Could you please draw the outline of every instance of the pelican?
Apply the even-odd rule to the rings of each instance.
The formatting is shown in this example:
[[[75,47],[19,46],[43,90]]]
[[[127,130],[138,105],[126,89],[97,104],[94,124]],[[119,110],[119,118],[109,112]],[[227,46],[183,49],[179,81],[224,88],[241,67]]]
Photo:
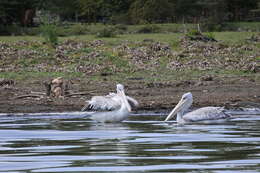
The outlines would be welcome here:
[[[223,120],[228,119],[232,116],[228,114],[227,114],[224,109],[223,107],[204,107],[185,114],[183,113],[192,105],[193,99],[192,94],[189,92],[184,94],[179,102],[175,107],[170,113],[165,120],[166,121],[167,121],[177,114],[177,123],[181,124],[199,122],[209,122]]]
[[[122,121],[127,118],[131,111],[131,106],[136,107],[138,106],[138,102],[134,99],[130,97],[125,95],[124,88],[125,87],[121,84],[117,84],[117,93],[110,93],[109,95],[103,96],[94,96],[90,101],[86,101],[87,103],[82,109],[81,111],[89,110],[93,110],[98,111],[96,110],[101,110],[101,112],[95,112],[91,114],[91,119],[95,120],[99,122],[118,122]]]

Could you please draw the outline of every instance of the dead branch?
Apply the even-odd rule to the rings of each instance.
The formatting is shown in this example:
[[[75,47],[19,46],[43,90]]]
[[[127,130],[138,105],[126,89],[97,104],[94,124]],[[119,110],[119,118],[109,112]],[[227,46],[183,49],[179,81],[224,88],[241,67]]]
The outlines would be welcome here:
[[[28,95],[23,95],[15,97],[14,99],[20,99],[29,97],[33,97],[36,98],[41,97],[41,95],[34,95],[30,94]]]
[[[31,94],[42,95],[46,95],[46,93],[40,92],[31,91]]]
[[[92,93],[88,91],[89,92],[85,92],[73,93],[65,95],[67,97],[69,97],[81,95],[90,95]]]

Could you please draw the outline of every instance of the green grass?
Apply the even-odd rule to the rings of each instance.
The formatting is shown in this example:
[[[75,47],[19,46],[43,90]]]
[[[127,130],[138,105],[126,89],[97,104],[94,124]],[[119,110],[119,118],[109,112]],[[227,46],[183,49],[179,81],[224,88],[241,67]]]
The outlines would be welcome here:
[[[226,23],[224,29],[225,30],[229,30],[240,31],[238,30],[247,31],[255,31],[259,32],[260,30],[260,22],[229,22],[231,23]]]
[[[69,79],[78,77],[82,78],[84,74],[82,73],[72,73],[54,72],[34,72],[24,71],[22,72],[1,72],[0,74],[0,78],[15,79],[15,80],[24,81],[29,81],[33,79],[39,79],[44,78],[42,79],[48,78],[63,77],[67,79]]]
[[[161,42],[168,43],[171,45],[176,45],[176,44],[184,34],[178,33],[171,33],[167,34],[159,33],[153,33],[151,34],[131,34],[117,35],[117,37],[109,38],[98,38],[99,40],[103,40],[107,43],[111,45],[115,45],[126,41],[142,41],[145,39],[151,39],[155,41],[159,41]],[[256,32],[212,32],[212,33],[217,40],[221,40],[225,42],[236,43],[240,43],[244,41],[244,40],[249,37],[253,35],[251,34],[256,34]],[[36,36],[0,36],[0,41],[6,42],[27,41],[43,41],[42,37]],[[60,41],[64,41],[69,39],[86,41],[90,41],[97,40],[97,38],[93,35],[80,35],[82,36],[78,36],[60,37],[59,39]]]
[[[115,31],[116,35],[121,34],[131,34],[143,32],[158,33],[183,33],[184,31],[188,31],[192,30],[197,29],[197,24],[189,24],[175,23],[157,24],[135,25],[125,25],[121,24],[115,25],[106,25],[98,23],[96,24],[87,24],[72,23],[68,24],[65,24],[61,26],[57,26],[57,32],[58,36],[65,37],[69,36],[82,35],[95,35],[111,27],[113,31]],[[230,23],[225,23],[220,29],[220,31],[241,31],[246,32],[244,31],[259,32],[260,30],[260,22],[234,22]],[[40,27],[25,28],[17,25],[12,26],[6,26],[5,30],[11,35],[34,35],[34,36],[42,34],[40,28]],[[207,28],[203,28],[203,24],[201,24],[201,30],[205,30]]]
[[[38,36],[0,36],[0,41],[6,42],[10,42],[23,41],[43,41],[43,38]]]
[[[247,39],[254,34],[256,34],[256,32],[213,32],[214,35],[217,40],[221,40],[225,42],[232,43],[244,43],[246,38]]]
[[[87,80],[99,81],[105,79],[112,81],[121,82],[125,82],[137,78],[142,78],[144,82],[162,82],[190,80],[198,80],[202,76],[207,75],[211,75],[221,77],[246,77],[249,79],[254,79],[259,82],[260,76],[254,73],[243,72],[239,70],[219,70],[219,69],[207,71],[193,70],[188,70],[175,72],[168,70],[161,70],[159,71],[153,71],[155,72],[147,71],[139,71],[130,73],[124,72],[113,73],[105,77],[99,74],[89,75]],[[27,82],[31,80],[47,79],[51,78],[62,77],[66,79],[84,78],[87,76],[83,73],[77,72],[70,73],[56,72],[32,72],[24,71],[22,72],[4,72],[0,73],[0,78],[14,79],[18,81]]]

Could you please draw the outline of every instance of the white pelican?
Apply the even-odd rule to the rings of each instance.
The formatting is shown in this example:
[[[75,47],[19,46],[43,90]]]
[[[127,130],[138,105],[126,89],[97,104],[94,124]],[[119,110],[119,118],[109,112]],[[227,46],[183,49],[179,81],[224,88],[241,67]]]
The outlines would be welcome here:
[[[110,93],[109,95],[105,96],[94,96],[90,101],[86,101],[87,103],[82,109],[82,111],[87,110],[85,109],[92,110],[101,110],[101,112],[95,112],[91,114],[91,119],[95,120],[99,122],[118,122],[122,121],[127,118],[130,112],[131,112],[131,108],[130,104],[133,106],[137,107],[138,106],[138,102],[134,99],[130,97],[125,95],[124,88],[125,87],[121,84],[117,84],[117,93]]]
[[[227,119],[231,117],[231,115],[227,114],[224,109],[223,107],[204,107],[185,114],[183,113],[192,105],[193,99],[192,94],[189,92],[184,94],[179,102],[175,107],[170,113],[165,120],[166,121],[167,121],[177,114],[177,123],[184,124],[184,123],[203,122],[203,121],[208,122]]]

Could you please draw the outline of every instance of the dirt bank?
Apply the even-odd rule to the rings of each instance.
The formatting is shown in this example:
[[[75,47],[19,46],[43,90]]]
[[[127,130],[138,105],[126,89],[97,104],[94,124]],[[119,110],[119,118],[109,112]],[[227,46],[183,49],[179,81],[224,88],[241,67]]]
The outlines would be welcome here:
[[[260,84],[252,80],[242,77],[238,78],[224,78],[202,79],[198,81],[184,81],[160,83],[149,83],[145,82],[141,79],[127,79],[125,84],[127,94],[135,98],[140,102],[140,106],[138,110],[162,110],[160,109],[170,110],[179,100],[182,94],[189,91],[194,95],[194,102],[193,107],[210,106],[208,105],[221,106],[225,106],[229,108],[238,107],[260,107]],[[42,80],[36,80],[25,83],[17,82],[10,85],[0,86],[0,113],[15,113],[52,112],[79,111],[84,104],[84,101],[96,95],[104,95],[115,91],[115,82],[111,82],[108,80],[100,81],[76,80],[74,81],[70,92],[76,94],[68,97],[58,98],[52,98],[44,95],[45,89],[42,83]]]

